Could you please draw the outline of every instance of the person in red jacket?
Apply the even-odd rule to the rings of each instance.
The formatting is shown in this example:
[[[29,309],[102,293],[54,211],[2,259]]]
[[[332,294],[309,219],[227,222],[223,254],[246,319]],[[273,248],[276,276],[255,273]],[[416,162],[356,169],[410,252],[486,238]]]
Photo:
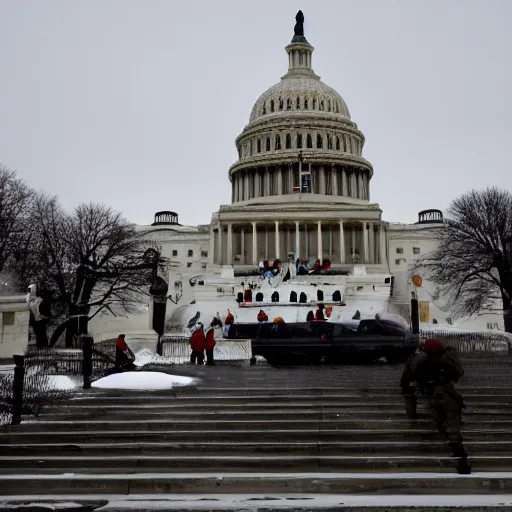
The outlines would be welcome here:
[[[202,324],[198,323],[192,333],[190,341],[191,348],[192,350],[190,358],[190,363],[193,364],[197,363],[198,365],[202,365],[204,361],[205,337]]]
[[[116,342],[115,368],[119,371],[132,370],[136,368],[136,365],[134,364],[135,356],[131,350],[128,346],[125,340],[125,334],[120,334]]]
[[[215,340],[215,327],[218,326],[222,328],[222,322],[218,318],[214,318],[212,321],[206,334],[205,342],[206,356],[206,365],[214,365],[214,348],[216,343]]]

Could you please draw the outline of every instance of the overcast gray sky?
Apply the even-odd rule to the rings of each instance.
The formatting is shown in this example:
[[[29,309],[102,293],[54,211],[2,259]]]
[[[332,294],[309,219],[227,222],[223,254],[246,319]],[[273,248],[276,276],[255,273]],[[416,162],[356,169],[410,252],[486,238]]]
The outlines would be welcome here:
[[[246,124],[256,98],[286,72],[287,58],[284,48],[293,37],[294,17],[299,8],[305,12],[305,35],[314,47],[313,69],[346,100],[353,119],[367,137],[363,155],[373,163],[372,200],[381,204],[386,221],[416,222],[418,210],[433,207],[445,209],[453,197],[470,189],[494,185],[512,190],[510,150],[512,143],[511,0],[322,0],[244,2],[239,0],[198,1],[142,0],[0,0],[0,162],[16,170],[32,186],[60,196],[66,210],[84,201],[101,201],[123,212],[133,222],[149,224],[156,210],[176,210],[183,224],[207,223],[220,204],[230,203],[229,166],[237,159],[234,140]]]

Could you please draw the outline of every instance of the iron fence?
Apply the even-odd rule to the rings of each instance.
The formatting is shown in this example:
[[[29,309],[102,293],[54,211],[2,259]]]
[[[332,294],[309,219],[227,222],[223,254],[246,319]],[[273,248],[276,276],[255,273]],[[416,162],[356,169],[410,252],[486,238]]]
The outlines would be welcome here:
[[[461,353],[472,353],[481,352],[497,354],[507,354],[512,353],[512,334],[500,331],[476,332],[466,332],[446,330],[420,330],[420,339],[423,341],[429,338],[438,338],[446,345],[454,348]]]

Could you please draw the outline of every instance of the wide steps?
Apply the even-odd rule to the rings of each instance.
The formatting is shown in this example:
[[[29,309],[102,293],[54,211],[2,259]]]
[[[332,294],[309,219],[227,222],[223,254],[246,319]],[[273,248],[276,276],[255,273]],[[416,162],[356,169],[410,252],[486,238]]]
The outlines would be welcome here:
[[[391,452],[377,455],[329,455],[323,454],[314,456],[306,455],[259,455],[249,454],[227,455],[192,455],[185,453],[170,455],[130,455],[88,456],[73,454],[65,456],[46,455],[42,460],[40,456],[3,456],[0,475],[19,474],[33,474],[34,470],[42,474],[52,474],[73,473],[78,467],[82,473],[124,473],[166,471],[170,469],[184,473],[229,471],[234,472],[269,471],[287,471],[293,473],[307,472],[374,471],[392,471],[401,472],[410,470],[419,472],[428,471],[435,472],[444,471],[453,473],[458,460],[448,455],[401,455]],[[512,471],[512,452],[507,454],[481,455],[473,455],[470,460],[475,470],[482,471],[496,470],[505,471]]]
[[[10,494],[29,496],[35,494],[48,494],[49,489],[54,494],[81,494],[85,493],[120,494],[140,494],[207,493],[211,494],[234,493],[324,493],[338,494],[347,493],[367,494],[371,493],[386,494],[423,494],[427,493],[442,494],[510,494],[512,490],[512,473],[506,472],[483,473],[468,475],[459,475],[455,473],[445,473],[435,477],[429,472],[384,473],[370,472],[365,473],[343,472],[332,473],[324,472],[307,473],[273,472],[257,472],[239,473],[227,472],[205,473],[194,472],[190,473],[154,472],[126,474],[100,473],[93,475],[76,471],[69,474],[50,475],[37,473],[27,474],[0,475],[0,489],[8,489]]]

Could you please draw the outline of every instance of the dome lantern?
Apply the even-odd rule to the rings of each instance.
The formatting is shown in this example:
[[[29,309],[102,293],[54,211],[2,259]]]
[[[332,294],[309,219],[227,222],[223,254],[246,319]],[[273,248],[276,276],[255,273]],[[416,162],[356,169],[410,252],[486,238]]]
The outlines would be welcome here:
[[[304,29],[303,25],[304,21],[304,14],[299,10],[296,16],[296,24],[294,30],[294,35],[290,44],[285,48],[289,57],[289,64],[288,73],[282,78],[286,78],[299,75],[304,76],[318,78],[313,71],[312,66],[312,54],[314,50],[314,46],[311,46],[304,35]]]

